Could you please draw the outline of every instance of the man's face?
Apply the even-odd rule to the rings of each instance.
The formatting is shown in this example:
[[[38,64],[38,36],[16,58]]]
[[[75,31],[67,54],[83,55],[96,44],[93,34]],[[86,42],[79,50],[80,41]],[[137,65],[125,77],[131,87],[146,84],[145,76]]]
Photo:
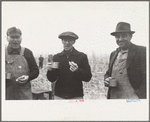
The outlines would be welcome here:
[[[116,41],[116,42],[121,49],[124,50],[128,49],[129,46],[131,42],[130,41],[132,37],[133,36],[128,33],[119,33],[115,35]]]
[[[68,37],[64,38],[63,37],[62,41],[64,48],[64,50],[70,50],[73,46],[74,42],[75,44],[75,39],[71,38],[66,38]]]
[[[7,36],[7,41],[9,42],[9,46],[14,49],[15,49],[19,48],[22,40],[22,37],[17,35],[18,36]]]

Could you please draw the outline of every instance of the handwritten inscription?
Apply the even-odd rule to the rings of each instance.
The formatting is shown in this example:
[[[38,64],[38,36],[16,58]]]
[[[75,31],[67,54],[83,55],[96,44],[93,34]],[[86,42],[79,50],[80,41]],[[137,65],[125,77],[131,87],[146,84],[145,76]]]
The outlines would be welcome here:
[[[69,100],[69,103],[78,102],[84,102],[84,100]]]
[[[142,100],[138,99],[126,99],[126,102],[140,102]]]

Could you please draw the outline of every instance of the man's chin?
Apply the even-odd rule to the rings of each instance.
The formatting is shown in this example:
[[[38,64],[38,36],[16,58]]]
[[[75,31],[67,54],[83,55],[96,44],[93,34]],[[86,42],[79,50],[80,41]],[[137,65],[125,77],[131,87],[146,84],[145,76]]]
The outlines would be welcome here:
[[[124,48],[126,46],[123,44],[119,44],[120,49],[121,48]]]
[[[119,44],[119,47],[122,47],[126,45],[122,43],[123,44]]]
[[[73,47],[66,47],[63,49],[68,50],[69,50]]]
[[[12,49],[17,49],[21,46],[12,46]]]
[[[123,50],[125,50],[129,48],[130,47],[124,46],[118,46]]]

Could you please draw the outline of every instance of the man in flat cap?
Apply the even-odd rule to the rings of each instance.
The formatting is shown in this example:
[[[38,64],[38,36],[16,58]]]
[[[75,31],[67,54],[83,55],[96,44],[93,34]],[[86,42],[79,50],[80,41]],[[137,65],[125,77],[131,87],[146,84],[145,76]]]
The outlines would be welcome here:
[[[134,34],[135,32],[130,30],[130,24],[125,22],[120,22],[117,24],[116,31],[110,34],[113,36],[115,36],[117,45],[120,47],[111,53],[110,58],[109,67],[104,77],[105,81],[105,86],[109,87],[108,94],[108,99],[146,99],[146,47],[136,45],[131,42],[133,32]]]
[[[22,35],[21,30],[16,28],[17,27],[12,27],[7,30],[7,37],[8,45],[5,49],[5,70],[6,88],[6,100],[28,100],[32,99],[32,97],[31,86],[30,81],[36,78],[37,78],[38,74],[39,74],[39,70],[34,57],[32,51],[28,49],[21,46],[22,39]]]
[[[59,67],[57,70],[52,68],[52,65],[49,65],[48,68],[47,77],[50,82],[52,82],[56,81],[55,88],[55,94],[54,98],[55,100],[68,99],[83,99],[83,86],[82,81],[89,82],[92,76],[91,71],[91,69],[88,60],[87,55],[83,53],[76,50],[73,46],[73,45],[78,37],[75,33],[71,32],[64,32],[59,35],[59,37],[62,41],[63,46],[64,50],[62,52],[55,55],[54,54],[53,61],[55,62],[59,62]]]

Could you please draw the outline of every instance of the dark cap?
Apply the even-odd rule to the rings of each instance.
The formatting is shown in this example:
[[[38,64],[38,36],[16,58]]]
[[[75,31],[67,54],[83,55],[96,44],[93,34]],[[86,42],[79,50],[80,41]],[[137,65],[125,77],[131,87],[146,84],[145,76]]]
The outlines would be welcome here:
[[[61,39],[66,38],[64,37],[68,37],[76,39],[80,38],[74,33],[69,31],[68,31],[66,32],[61,33],[58,37]]]
[[[21,30],[16,28],[17,27],[12,27],[8,29],[7,32],[7,36],[21,36],[22,35]]]
[[[135,33],[135,31],[131,31],[131,28],[129,23],[123,22],[119,22],[116,27],[116,31],[111,33],[111,35],[115,36],[117,33],[131,33],[131,34]]]

